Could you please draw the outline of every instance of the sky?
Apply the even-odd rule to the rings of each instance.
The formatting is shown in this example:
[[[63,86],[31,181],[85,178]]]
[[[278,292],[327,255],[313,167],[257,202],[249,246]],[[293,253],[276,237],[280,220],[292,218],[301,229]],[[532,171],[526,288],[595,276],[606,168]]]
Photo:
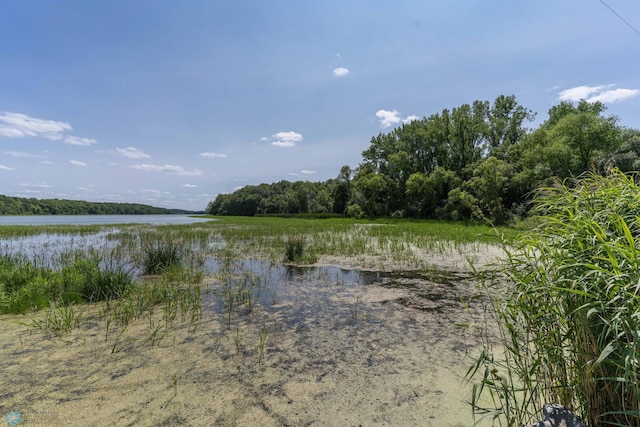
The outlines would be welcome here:
[[[218,0],[214,1],[122,0],[0,1],[0,194],[9,196],[137,203],[169,208],[203,211],[218,194],[230,193],[244,186],[288,180],[324,181],[338,176],[341,166],[357,167],[372,138],[410,121],[478,100],[491,101],[501,95],[515,95],[517,102],[538,114],[528,127],[535,128],[548,117],[548,109],[562,101],[602,101],[625,127],[640,128],[640,2],[627,0],[539,0],[524,2],[509,0],[321,0]]]

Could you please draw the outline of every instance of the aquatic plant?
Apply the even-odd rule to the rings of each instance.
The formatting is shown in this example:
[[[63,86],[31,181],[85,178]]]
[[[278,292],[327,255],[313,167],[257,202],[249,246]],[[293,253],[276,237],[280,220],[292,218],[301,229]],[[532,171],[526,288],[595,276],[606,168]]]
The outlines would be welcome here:
[[[152,242],[145,242],[142,247],[143,255],[141,263],[142,272],[145,274],[159,274],[171,267],[181,265],[184,258],[184,248],[175,242],[166,240],[160,241]]]
[[[493,347],[489,335],[484,349],[468,372],[468,378],[477,380],[471,399],[474,414],[492,418],[502,425],[513,426],[533,423],[545,402],[556,402],[579,414],[590,426],[640,426],[640,217],[638,213],[640,190],[635,181],[636,177],[614,171],[607,177],[591,175],[540,190],[536,210],[542,221],[540,226],[516,243],[499,269],[499,276],[485,277],[484,285],[494,301],[489,312],[499,326],[499,346]]]
[[[301,260],[303,257],[305,249],[306,241],[305,237],[301,235],[296,235],[292,236],[287,236],[284,242],[284,258],[285,262],[295,262]]]

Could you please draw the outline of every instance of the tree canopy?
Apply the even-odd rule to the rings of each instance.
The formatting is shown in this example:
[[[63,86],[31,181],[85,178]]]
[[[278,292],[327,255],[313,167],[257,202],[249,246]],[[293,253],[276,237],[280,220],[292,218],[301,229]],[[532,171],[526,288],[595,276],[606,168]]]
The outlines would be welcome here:
[[[78,201],[74,200],[52,199],[19,198],[0,195],[0,215],[81,215],[104,214],[126,214],[130,215],[143,214],[181,214],[194,213],[191,211],[160,208],[141,204],[125,203],[111,203]]]
[[[221,215],[241,215],[330,212],[355,216],[457,219],[472,219],[495,224],[503,223],[514,217],[526,215],[532,191],[553,178],[563,179],[589,172],[604,173],[614,166],[625,173],[640,167],[640,131],[621,127],[616,117],[605,115],[606,108],[602,103],[582,101],[576,104],[562,102],[550,108],[547,119],[535,129],[527,128],[537,115],[518,103],[514,96],[500,95],[493,101],[476,101],[407,123],[389,132],[373,136],[368,147],[362,154],[362,162],[355,168],[344,165],[335,179],[322,182],[281,182],[245,187],[231,194],[221,194],[207,206],[207,213]]]

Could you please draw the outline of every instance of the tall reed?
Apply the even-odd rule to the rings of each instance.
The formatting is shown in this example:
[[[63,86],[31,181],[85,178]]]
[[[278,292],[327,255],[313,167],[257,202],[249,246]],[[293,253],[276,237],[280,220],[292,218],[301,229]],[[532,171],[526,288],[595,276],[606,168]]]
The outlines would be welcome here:
[[[499,346],[491,347],[489,338],[484,350],[469,370],[468,377],[480,380],[474,386],[471,402],[475,414],[494,418],[500,425],[517,426],[535,421],[544,402],[557,402],[578,413],[591,426],[640,426],[640,211],[640,190],[634,178],[613,170],[608,177],[590,175],[540,190],[535,210],[542,218],[542,224],[517,243],[500,267],[501,279],[483,282],[493,298],[492,312],[499,325]]]

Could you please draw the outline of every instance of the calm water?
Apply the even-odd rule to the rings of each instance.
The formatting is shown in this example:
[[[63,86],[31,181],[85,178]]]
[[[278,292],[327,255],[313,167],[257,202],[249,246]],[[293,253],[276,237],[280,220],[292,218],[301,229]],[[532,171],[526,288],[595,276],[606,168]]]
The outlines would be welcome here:
[[[113,224],[127,224],[131,223],[142,224],[165,225],[172,224],[189,224],[213,220],[209,218],[198,218],[185,215],[30,215],[28,216],[0,216],[0,226],[5,225],[90,225]]]

